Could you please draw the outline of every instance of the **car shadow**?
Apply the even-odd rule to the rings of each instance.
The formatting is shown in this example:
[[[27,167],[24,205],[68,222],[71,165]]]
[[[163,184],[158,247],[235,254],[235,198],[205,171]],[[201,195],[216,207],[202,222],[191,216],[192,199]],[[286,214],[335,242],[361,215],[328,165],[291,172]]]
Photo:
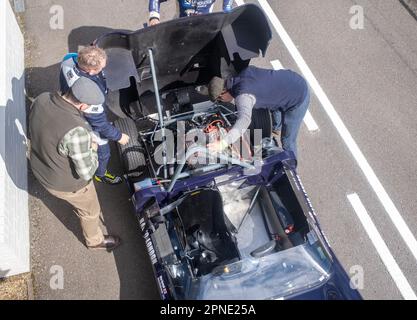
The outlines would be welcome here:
[[[154,278],[150,260],[144,242],[138,221],[136,217],[130,193],[126,184],[124,183],[117,186],[112,186],[101,184],[96,184],[97,192],[102,209],[105,226],[109,234],[118,234],[122,239],[122,245],[114,253],[121,284],[120,291],[120,299],[160,299],[156,286],[156,281]],[[121,163],[118,154],[117,146],[111,142],[111,152],[112,156],[109,165],[109,171],[118,174],[122,174]]]
[[[122,245],[113,252],[115,262],[120,282],[120,299],[158,299],[159,295],[156,288],[156,283],[154,279],[150,262],[143,239],[139,231],[139,225],[133,213],[133,208],[126,185],[122,184],[117,186],[97,185],[97,191],[102,210],[102,214],[108,234],[116,234],[122,237]],[[69,231],[73,233],[80,242],[84,243],[82,232],[79,221],[70,205],[48,193],[40,184],[33,175],[28,164],[28,193],[41,201]],[[32,100],[42,92],[53,92],[58,90],[59,68],[59,63],[43,68],[29,68],[25,69],[26,81],[26,91],[28,99],[27,111],[29,111]],[[82,41],[79,37],[84,33],[88,36],[94,37],[98,29],[91,32],[84,32],[88,29],[84,27],[71,34],[71,45],[76,46],[83,43],[88,43],[90,39]],[[120,172],[120,167],[115,146],[112,143],[112,155],[110,167],[115,173]]]

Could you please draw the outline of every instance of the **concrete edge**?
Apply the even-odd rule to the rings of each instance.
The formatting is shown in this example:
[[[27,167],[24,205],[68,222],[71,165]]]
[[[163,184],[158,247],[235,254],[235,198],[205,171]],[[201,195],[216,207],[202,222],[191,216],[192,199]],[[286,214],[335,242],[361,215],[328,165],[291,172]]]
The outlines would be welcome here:
[[[28,300],[35,300],[34,297],[33,277],[33,274],[34,273],[30,272],[27,281],[27,294]]]
[[[399,0],[400,2],[413,18],[417,21],[417,0]]]

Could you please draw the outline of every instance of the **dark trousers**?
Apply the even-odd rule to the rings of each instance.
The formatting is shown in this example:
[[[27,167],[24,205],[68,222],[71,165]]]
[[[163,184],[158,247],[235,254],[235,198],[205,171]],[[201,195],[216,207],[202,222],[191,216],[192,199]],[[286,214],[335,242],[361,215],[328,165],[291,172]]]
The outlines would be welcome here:
[[[310,92],[308,91],[303,101],[299,104],[293,108],[284,112],[277,111],[273,111],[273,117],[275,121],[274,129],[277,130],[281,129],[281,138],[282,148],[285,150],[294,152],[294,153],[297,158],[297,150],[296,141],[300,127],[309,105],[310,101]]]
[[[109,143],[105,143],[107,144],[99,145],[97,150],[98,158],[98,163],[99,161],[98,167],[96,171],[96,175],[100,177],[104,176],[106,172],[108,164],[110,157],[110,148]]]

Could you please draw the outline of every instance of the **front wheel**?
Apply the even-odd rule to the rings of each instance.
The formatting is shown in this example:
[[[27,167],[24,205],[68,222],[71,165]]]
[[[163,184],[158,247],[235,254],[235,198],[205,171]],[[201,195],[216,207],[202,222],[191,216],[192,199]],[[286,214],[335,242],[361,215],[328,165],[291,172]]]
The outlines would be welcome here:
[[[252,121],[249,127],[250,133],[251,145],[259,145],[261,141],[255,141],[260,139],[269,138],[272,136],[272,119],[270,111],[267,109],[253,109],[252,114]],[[260,134],[256,133],[255,135],[255,130],[261,130]]]
[[[122,161],[125,173],[130,174],[138,171],[142,172],[146,165],[146,161],[144,156],[142,143],[139,139],[138,131],[135,123],[132,119],[128,118],[122,118],[124,119],[119,119],[114,122],[115,127],[119,129],[123,133],[129,135],[130,139],[126,145],[122,145],[118,144],[118,147],[121,160]]]

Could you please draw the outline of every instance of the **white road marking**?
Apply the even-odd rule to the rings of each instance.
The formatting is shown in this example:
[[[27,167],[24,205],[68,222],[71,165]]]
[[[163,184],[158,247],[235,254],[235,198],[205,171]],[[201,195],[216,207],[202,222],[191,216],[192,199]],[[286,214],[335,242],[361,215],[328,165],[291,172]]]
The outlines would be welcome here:
[[[242,0],[235,0],[236,5],[239,6],[244,5],[244,1]]]
[[[315,132],[319,130],[319,128],[317,124],[313,118],[309,110],[307,110],[307,111],[303,120],[304,120],[304,122],[307,127],[307,129],[311,132]]]
[[[357,194],[354,193],[347,195],[347,197],[374,246],[381,259],[402,295],[407,300],[417,300],[417,297],[415,293],[395,260],[386,244],[366,210]]]
[[[303,120],[307,128],[310,132],[314,132],[319,130],[319,128],[316,122],[312,116],[309,110],[308,109]],[[281,63],[277,58],[276,60],[270,61],[271,64],[274,70],[277,70],[284,69],[283,65]]]
[[[276,16],[274,12],[266,0],[258,0],[258,1],[289,52],[313,90],[336,129],[353,156],[379,200],[385,209],[392,222],[396,228],[416,260],[417,260],[417,241],[398,210],[379,180],[375,173],[356,143],[322,88],[286,31]]]
[[[274,69],[275,70],[279,70],[284,69],[283,64],[282,66],[281,62],[278,59],[270,61],[271,64]]]

